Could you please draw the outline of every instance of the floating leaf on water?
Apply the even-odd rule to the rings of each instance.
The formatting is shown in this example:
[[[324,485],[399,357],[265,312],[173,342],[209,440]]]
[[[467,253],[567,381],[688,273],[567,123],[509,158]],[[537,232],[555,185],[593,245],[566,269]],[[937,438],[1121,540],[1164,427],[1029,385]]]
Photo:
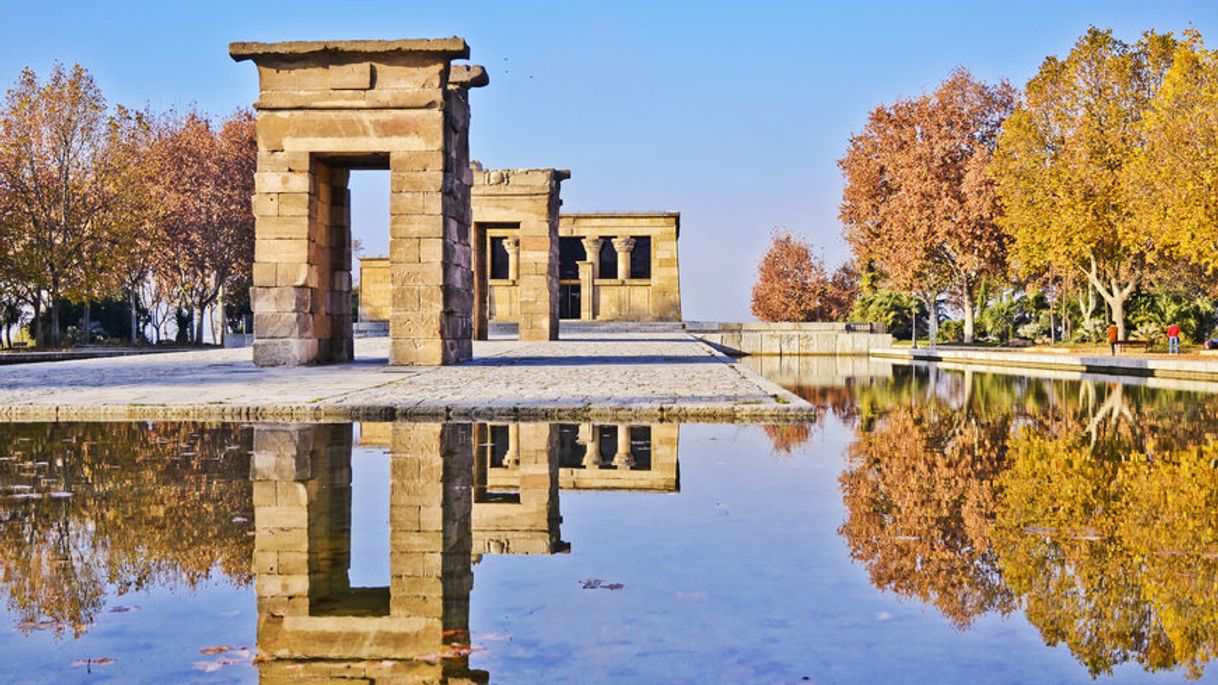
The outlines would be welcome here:
[[[228,645],[217,645],[200,649],[200,653],[206,655],[214,655],[229,651],[233,648]]]
[[[124,613],[134,611],[139,611],[142,609],[137,605],[126,606],[124,605],[116,605],[109,610],[113,613]]]
[[[601,579],[597,578],[582,580],[581,583],[581,589],[604,589],[613,591],[623,589],[625,584],[619,583],[607,583]]]
[[[44,630],[62,627],[61,624],[54,621],[44,620],[46,621],[27,621],[19,623],[14,626],[15,629],[22,632],[27,632],[31,630]]]
[[[207,673],[214,672],[219,670],[229,664],[223,663],[225,659],[221,659],[213,661],[197,661],[192,664],[193,668]]]
[[[93,666],[106,666],[114,664],[117,660],[110,658],[104,657],[100,658],[78,659],[71,662],[71,667],[79,667],[83,666],[90,669]]]

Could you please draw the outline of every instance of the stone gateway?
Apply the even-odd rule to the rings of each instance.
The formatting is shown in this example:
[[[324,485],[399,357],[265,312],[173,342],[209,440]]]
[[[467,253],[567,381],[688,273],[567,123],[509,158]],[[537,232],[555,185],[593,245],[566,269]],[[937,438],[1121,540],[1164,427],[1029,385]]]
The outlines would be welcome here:
[[[254,363],[260,366],[311,364],[350,361],[353,356],[350,211],[347,184],[351,169],[388,169],[391,173],[389,282],[390,364],[451,364],[472,358],[473,283],[470,240],[472,175],[468,155],[469,88],[484,86],[488,80],[482,67],[451,64],[470,55],[464,39],[454,38],[428,40],[231,43],[230,54],[235,60],[252,60],[258,68],[260,88],[257,110],[258,163],[253,203],[256,220],[255,261],[251,297],[254,314]]]

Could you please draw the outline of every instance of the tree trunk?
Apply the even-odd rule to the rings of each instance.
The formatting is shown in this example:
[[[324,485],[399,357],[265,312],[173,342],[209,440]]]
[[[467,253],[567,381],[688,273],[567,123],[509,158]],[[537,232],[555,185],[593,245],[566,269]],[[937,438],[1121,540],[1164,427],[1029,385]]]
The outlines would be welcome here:
[[[974,304],[975,296],[970,290],[966,289],[964,296],[963,308],[964,312],[963,331],[963,342],[968,343],[974,342],[974,323],[975,319]]]
[[[928,307],[928,343],[931,348],[935,347],[937,343],[938,323],[937,301],[938,293],[923,297]]]
[[[1099,277],[1097,265],[1093,258],[1089,270],[1085,272],[1091,284],[1110,308],[1113,323],[1117,326],[1118,339],[1127,340],[1124,316],[1124,306],[1137,284],[1137,279],[1133,279],[1122,285],[1115,275],[1110,277],[1107,287]]]
[[[91,302],[87,298],[84,303],[83,313],[82,317],[83,321],[83,344],[88,345],[91,339]]]
[[[917,302],[914,298],[911,313],[911,333],[912,349],[918,349],[917,338]]]
[[[41,293],[36,293],[32,303],[34,315],[32,330],[34,339],[34,345],[38,347],[42,346],[43,340],[43,329],[41,315]]]
[[[1117,329],[1118,339],[1123,340],[1127,340],[1124,320],[1125,316],[1124,308],[1125,302],[1125,298],[1121,297],[1114,297],[1110,299],[1105,297],[1108,302],[1111,311],[1112,321],[1116,323]]]
[[[204,345],[203,333],[204,329],[204,321],[207,315],[207,305],[201,300],[196,307],[195,318],[195,329],[193,342],[197,345]]]
[[[219,344],[223,347],[227,326],[224,297],[225,296],[224,287],[220,286],[216,300],[216,309],[218,314]]]
[[[60,347],[60,328],[59,319],[60,307],[59,298],[52,294],[51,307],[51,322],[50,341],[51,347],[56,348]]]
[[[137,345],[137,335],[138,329],[137,314],[138,310],[136,289],[132,286],[129,297],[130,311],[130,345]]]

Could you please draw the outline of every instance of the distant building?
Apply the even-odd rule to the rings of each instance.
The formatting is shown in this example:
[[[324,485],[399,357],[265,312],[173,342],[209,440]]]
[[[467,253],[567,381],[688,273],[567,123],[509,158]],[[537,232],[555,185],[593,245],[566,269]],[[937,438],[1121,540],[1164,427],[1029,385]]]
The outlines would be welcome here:
[[[559,220],[559,319],[594,321],[681,321],[678,249],[680,212],[590,212],[561,214]],[[485,239],[485,265],[489,286],[488,319],[493,322],[517,322],[519,315],[519,227],[507,223],[486,224],[477,233]],[[387,321],[390,293],[389,262],[387,257],[361,257],[359,321]]]

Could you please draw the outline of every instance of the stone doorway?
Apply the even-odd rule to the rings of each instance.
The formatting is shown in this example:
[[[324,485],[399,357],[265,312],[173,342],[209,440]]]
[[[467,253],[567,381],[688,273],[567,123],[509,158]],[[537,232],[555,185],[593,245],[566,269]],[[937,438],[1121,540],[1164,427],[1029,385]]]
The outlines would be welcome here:
[[[469,89],[488,83],[483,68],[451,63],[470,54],[463,38],[430,40],[233,43],[229,52],[235,60],[252,60],[258,68],[260,83],[257,130],[259,152],[255,188],[256,244],[252,302],[254,313],[254,363],[263,366],[348,362],[352,357],[350,218],[348,178],[352,168],[377,168],[391,171],[389,364],[449,364],[471,359],[473,287],[469,234],[471,173],[468,166]]]
[[[580,282],[572,283],[560,283],[559,290],[559,318],[568,320],[581,318],[581,301],[582,291]]]

